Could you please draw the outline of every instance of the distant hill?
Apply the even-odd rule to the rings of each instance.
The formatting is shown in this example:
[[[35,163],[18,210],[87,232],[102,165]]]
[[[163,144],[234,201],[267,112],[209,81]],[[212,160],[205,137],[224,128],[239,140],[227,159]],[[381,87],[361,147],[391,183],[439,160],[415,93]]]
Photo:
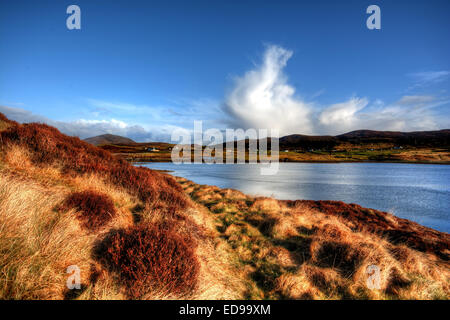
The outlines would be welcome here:
[[[336,138],[341,142],[348,142],[354,144],[381,143],[393,143],[399,145],[417,146],[440,147],[448,147],[450,143],[450,129],[444,129],[446,130],[430,131],[402,132],[388,131],[359,130],[336,136]]]
[[[339,142],[337,138],[332,136],[312,136],[296,134],[285,136],[280,138],[279,141],[280,148],[285,149],[305,149],[305,150],[313,148],[316,149],[333,149]]]
[[[102,134],[104,135],[99,135],[97,136],[84,139],[84,141],[85,141],[96,146],[108,144],[127,144],[127,145],[131,144],[135,144],[136,142],[131,139],[124,137],[116,135],[108,134]]]
[[[383,144],[390,144],[400,146],[423,147],[449,147],[450,143],[450,129],[444,129],[446,130],[432,131],[402,132],[388,131],[358,130],[335,136],[315,136],[301,135],[297,134],[281,137],[279,141],[280,148],[293,149],[332,149],[337,146],[347,143],[354,145]]]

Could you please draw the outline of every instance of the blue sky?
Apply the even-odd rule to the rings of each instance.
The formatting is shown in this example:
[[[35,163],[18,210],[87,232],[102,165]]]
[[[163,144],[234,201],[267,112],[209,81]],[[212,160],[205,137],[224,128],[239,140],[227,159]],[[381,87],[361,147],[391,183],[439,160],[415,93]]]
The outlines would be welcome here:
[[[335,134],[357,129],[400,130],[405,131],[450,128],[450,33],[450,1],[158,1],[82,0],[64,1],[0,0],[0,112],[20,121],[42,121],[55,125],[65,132],[83,137],[106,132],[128,135],[138,140],[167,140],[174,128],[192,129],[194,120],[203,120],[206,127],[278,128],[282,133]],[[66,7],[76,3],[81,9],[81,30],[67,30],[66,25]],[[366,26],[366,7],[376,3],[381,9],[381,30],[369,30]]]

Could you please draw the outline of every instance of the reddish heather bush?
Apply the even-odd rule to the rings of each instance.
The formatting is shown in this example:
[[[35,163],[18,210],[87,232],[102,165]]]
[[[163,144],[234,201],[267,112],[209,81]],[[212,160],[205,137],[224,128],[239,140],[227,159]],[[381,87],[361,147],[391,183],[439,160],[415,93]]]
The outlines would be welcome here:
[[[77,217],[81,222],[84,227],[92,231],[96,230],[110,221],[116,214],[116,212],[113,201],[106,195],[93,191],[89,190],[87,191],[72,193],[65,199],[63,206],[64,209],[76,209],[78,213]]]
[[[450,234],[443,233],[421,225],[411,221],[390,215],[385,212],[364,208],[355,204],[348,204],[338,201],[320,201],[304,200],[288,201],[283,201],[288,207],[305,206],[323,213],[329,215],[340,217],[345,224],[353,225],[352,229],[363,229],[386,237],[392,244],[405,244],[410,247],[423,252],[433,253],[443,259],[449,261],[450,255],[446,252],[450,246]]]
[[[36,165],[59,164],[67,174],[90,173],[98,173],[103,174],[109,178],[111,182],[124,188],[135,194],[144,202],[152,205],[156,202],[163,202],[173,209],[181,209],[187,207],[187,200],[181,188],[173,178],[158,172],[142,167],[134,167],[124,160],[116,158],[108,152],[87,143],[75,137],[70,137],[60,133],[56,128],[43,124],[32,123],[28,124],[15,124],[0,133],[0,140],[4,144],[16,144],[27,148],[32,156],[31,161]]]
[[[176,295],[187,294],[195,289],[199,271],[199,264],[194,254],[195,243],[188,239],[181,237],[172,230],[148,224],[141,224],[130,228],[112,231],[103,241],[98,244],[94,250],[94,257],[108,270],[117,274],[124,285],[130,298],[139,298],[150,290],[154,290]]]
[[[32,154],[32,161],[36,164],[50,164],[56,161],[60,162],[65,170],[69,171],[84,172],[102,170],[108,162],[113,160],[112,155],[81,140],[75,137],[70,137],[60,133],[56,128],[43,124],[31,123],[29,124],[17,125],[9,128],[1,133],[4,144],[8,143],[17,144],[27,148]],[[98,160],[103,159],[103,161]]]

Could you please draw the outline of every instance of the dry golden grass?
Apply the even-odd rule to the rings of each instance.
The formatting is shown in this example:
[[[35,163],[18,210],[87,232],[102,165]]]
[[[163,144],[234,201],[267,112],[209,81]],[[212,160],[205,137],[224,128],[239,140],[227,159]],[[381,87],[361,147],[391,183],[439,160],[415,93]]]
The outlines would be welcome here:
[[[70,215],[60,214],[53,209],[61,201],[62,189],[44,189],[39,185],[33,182],[16,180],[2,173],[0,180],[0,246],[2,254],[1,264],[0,295],[1,299],[60,299],[64,296],[66,277],[65,272],[67,267],[71,265],[77,265],[83,270],[89,270],[90,246],[95,238],[85,233]],[[82,272],[82,281],[86,282],[87,272]]]
[[[407,162],[422,162],[443,163],[450,163],[450,152],[447,150],[422,149],[414,149],[412,150],[406,150],[392,157],[395,160],[399,160]]]

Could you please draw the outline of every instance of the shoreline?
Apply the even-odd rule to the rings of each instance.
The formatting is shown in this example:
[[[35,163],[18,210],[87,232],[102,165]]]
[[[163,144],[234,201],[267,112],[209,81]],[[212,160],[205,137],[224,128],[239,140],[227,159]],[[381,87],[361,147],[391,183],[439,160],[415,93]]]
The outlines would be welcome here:
[[[279,163],[321,163],[325,164],[329,163],[333,164],[342,163],[376,163],[381,164],[385,163],[390,164],[420,164],[441,165],[450,165],[450,162],[437,162],[415,161],[372,161],[370,160],[366,161],[362,160],[350,161],[346,160],[340,161],[325,161],[306,160],[302,161],[279,161]],[[149,163],[174,163],[171,161],[162,161],[158,160],[152,161],[151,159],[143,161],[141,160],[130,160],[126,160],[132,164],[144,163],[142,164]],[[192,164],[228,164],[226,163],[211,163],[201,162],[203,163],[195,162],[189,162]],[[262,164],[261,162],[255,163],[251,163],[245,162],[244,164]],[[237,163],[228,163],[231,164],[239,164]],[[185,164],[190,164],[188,163],[182,163]]]

